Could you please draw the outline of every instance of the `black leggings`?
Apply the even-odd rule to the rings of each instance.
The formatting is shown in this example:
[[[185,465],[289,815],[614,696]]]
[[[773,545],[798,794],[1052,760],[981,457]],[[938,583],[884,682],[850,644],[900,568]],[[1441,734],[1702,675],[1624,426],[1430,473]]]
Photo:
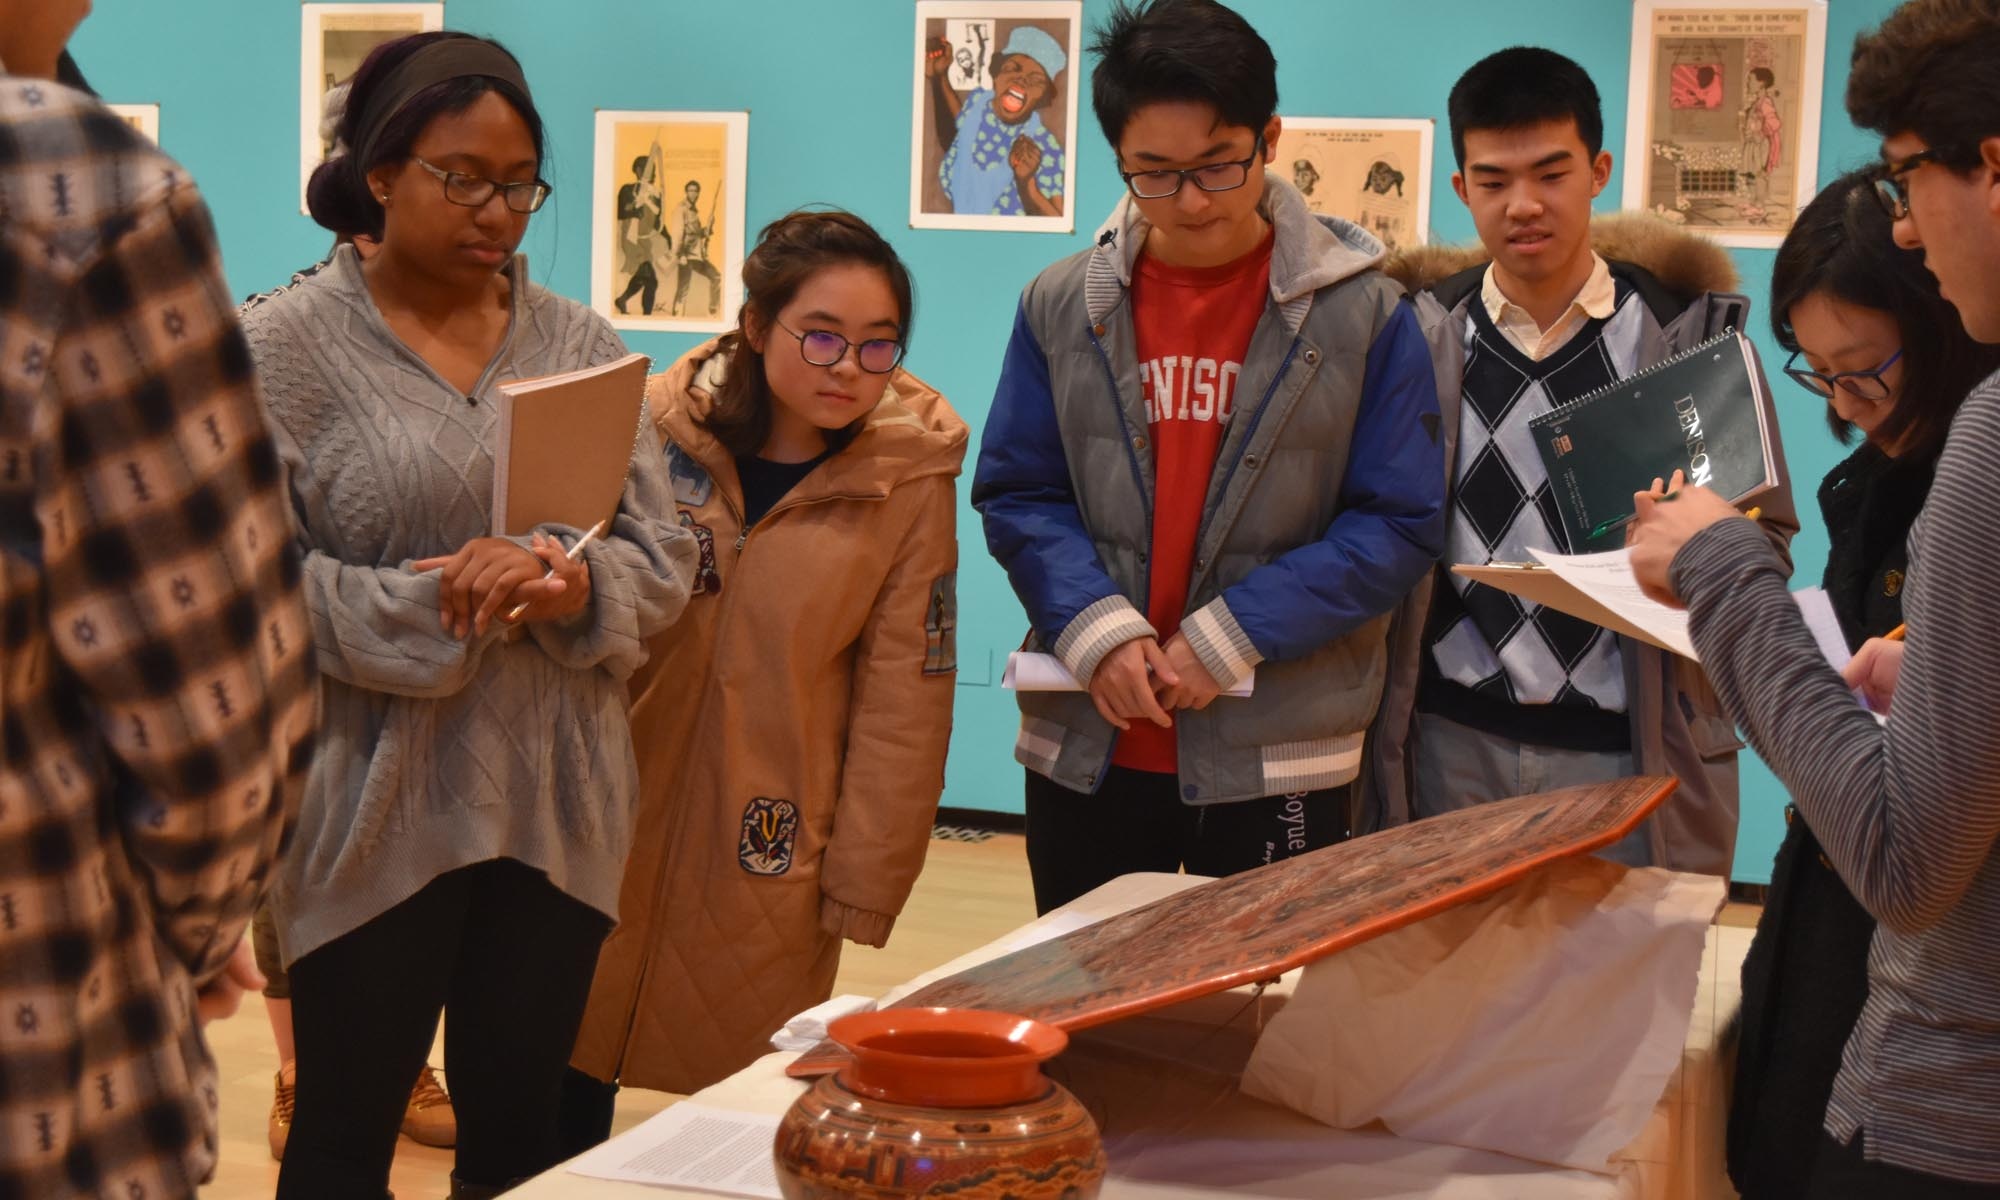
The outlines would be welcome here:
[[[1345,841],[1349,835],[1349,786],[1248,801],[1196,806],[1182,803],[1176,775],[1134,770],[1110,766],[1096,795],[1074,792],[1032,771],[1026,772],[1027,852],[1038,913],[1046,913],[1123,874],[1143,871],[1227,876]]]
[[[280,1200],[383,1197],[410,1086],[427,1057],[441,1010],[447,1015],[445,1065],[458,1122],[455,1180],[492,1187],[543,1171],[561,1161],[556,1123],[562,1081],[609,919],[554,887],[543,873],[511,859],[497,859],[447,873],[389,911],[297,960],[290,969],[298,1069],[297,1106],[277,1189]]]

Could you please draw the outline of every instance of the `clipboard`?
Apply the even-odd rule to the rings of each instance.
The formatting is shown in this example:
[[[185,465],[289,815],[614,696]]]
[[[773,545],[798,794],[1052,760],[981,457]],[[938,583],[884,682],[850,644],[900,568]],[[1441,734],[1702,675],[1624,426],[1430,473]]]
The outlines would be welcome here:
[[[1698,660],[1689,642],[1674,645],[1673,634],[1645,627],[1587,593],[1542,563],[1496,563],[1483,565],[1457,564],[1451,568],[1456,575],[1487,585],[1673,653]],[[1679,637],[1686,638],[1684,615],[1680,614]]]

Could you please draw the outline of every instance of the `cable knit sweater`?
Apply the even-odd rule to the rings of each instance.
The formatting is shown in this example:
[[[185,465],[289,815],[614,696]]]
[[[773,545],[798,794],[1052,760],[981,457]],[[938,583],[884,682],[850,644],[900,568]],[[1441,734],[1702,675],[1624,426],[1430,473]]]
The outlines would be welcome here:
[[[438,572],[414,573],[410,564],[490,533],[498,383],[589,366],[621,357],[625,348],[603,318],[528,281],[523,260],[510,267],[514,300],[507,338],[470,397],[456,391],[394,335],[371,300],[354,250],[343,247],[324,271],[245,313],[245,325],[289,476],[305,564],[305,590],[323,684],[324,727],[297,828],[271,897],[287,964],[389,910],[446,871],[503,856],[542,870],[561,890],[614,918],[637,781],[623,681],[646,659],[646,641],[672,623],[686,602],[696,542],[676,521],[662,446],[645,420],[617,518],[606,536],[585,550],[593,593],[587,610],[566,622],[529,624],[526,637],[457,639],[439,628]],[[581,531],[555,528],[566,544]]]

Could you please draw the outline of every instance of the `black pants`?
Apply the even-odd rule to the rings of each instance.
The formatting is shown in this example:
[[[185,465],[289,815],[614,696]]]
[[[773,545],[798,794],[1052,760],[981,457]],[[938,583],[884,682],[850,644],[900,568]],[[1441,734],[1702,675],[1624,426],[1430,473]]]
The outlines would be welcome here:
[[[613,1126],[616,1099],[620,1089],[618,1083],[601,1081],[571,1066],[566,1072],[562,1087],[559,1127],[560,1149],[565,1161],[608,1140]]]
[[[1866,1160],[1863,1156],[1865,1130],[1857,1132],[1845,1146],[1835,1140],[1831,1134],[1823,1133],[1820,1149],[1814,1163],[1810,1187],[1804,1194],[1814,1200],[1955,1200],[1995,1200],[2000,1197],[2000,1184],[1968,1183]]]
[[[409,1089],[428,1054],[440,1012],[447,1014],[445,1064],[458,1122],[455,1179],[495,1187],[544,1170],[560,1161],[557,1122],[559,1093],[609,919],[558,890],[541,871],[501,858],[447,873],[383,915],[295,961],[291,974],[298,1071],[297,1106],[277,1189],[279,1200],[383,1197]]]
[[[642,313],[652,315],[659,283],[654,266],[649,261],[641,264],[633,273],[625,290],[616,300],[616,305],[621,307],[636,293],[641,295]]]
[[[1073,791],[1032,771],[1026,773],[1027,852],[1038,913],[1048,912],[1121,875],[1134,872],[1177,872],[1184,867],[1190,874],[1227,876],[1345,841],[1349,835],[1349,786],[1251,801],[1194,806],[1181,802],[1177,776],[1112,766],[1095,796]]]
[[[1808,1195],[1807,1185],[1822,1141],[1824,1117],[1845,1046],[1868,994],[1867,959],[1876,924],[1827,862],[1806,823],[1788,809],[1786,838],[1777,853],[1763,911],[1743,966],[1736,1060],[1727,1127],[1727,1158],[1730,1176],[1745,1200],[1781,1200]]]

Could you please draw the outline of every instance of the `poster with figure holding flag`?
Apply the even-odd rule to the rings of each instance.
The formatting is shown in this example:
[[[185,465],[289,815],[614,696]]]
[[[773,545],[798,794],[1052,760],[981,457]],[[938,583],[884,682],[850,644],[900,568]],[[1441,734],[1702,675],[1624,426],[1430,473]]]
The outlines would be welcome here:
[[[748,114],[743,112],[664,112],[600,111],[597,115],[594,166],[591,306],[622,330],[724,332],[734,328],[741,293],[740,264],[745,253],[744,208]]]

